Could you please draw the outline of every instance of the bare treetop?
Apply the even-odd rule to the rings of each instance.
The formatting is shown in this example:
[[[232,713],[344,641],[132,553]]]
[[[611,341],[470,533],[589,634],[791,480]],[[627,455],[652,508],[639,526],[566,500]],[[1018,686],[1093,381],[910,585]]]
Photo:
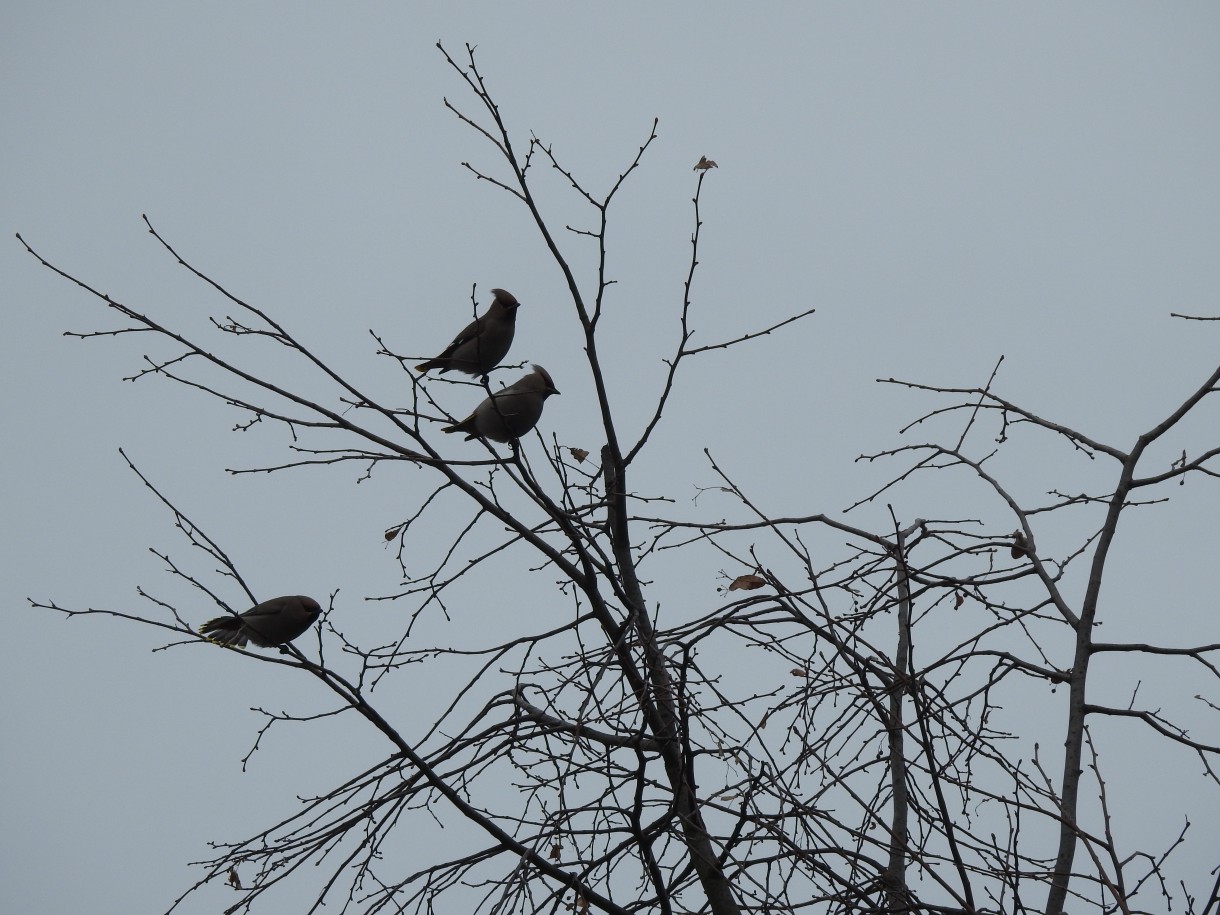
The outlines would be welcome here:
[[[368,355],[402,370],[392,391],[358,386],[272,315],[200,271],[145,219],[154,241],[217,297],[206,337],[189,335],[174,319],[124,304],[25,245],[32,255],[119,319],[118,327],[69,332],[87,341],[139,333],[149,350],[128,378],[167,381],[218,400],[236,412],[235,431],[283,430],[284,459],[233,474],[348,465],[401,501],[379,468],[397,467],[428,488],[386,532],[403,579],[397,594],[366,595],[403,609],[390,639],[366,643],[350,633],[340,600],[252,594],[244,569],[259,557],[230,555],[133,464],[192,552],[189,564],[160,551],[168,576],[194,600],[165,599],[142,587],[142,613],[33,601],[36,607],[157,627],[175,652],[221,637],[242,660],[323,685],[330,700],[307,715],[269,715],[251,753],[272,725],[352,713],[384,743],[385,755],[246,839],[220,843],[172,909],[207,883],[228,884],[234,911],[275,911],[275,887],[285,881],[310,885],[314,911],[405,912],[763,912],[1217,912],[1219,884],[1206,872],[1176,886],[1162,878],[1167,861],[1189,843],[1217,840],[1181,810],[1181,835],[1161,848],[1112,814],[1100,732],[1194,756],[1214,792],[1220,742],[1183,724],[1184,709],[1145,706],[1098,683],[1093,661],[1114,656],[1136,667],[1152,655],[1205,672],[1210,692],[1198,699],[1214,712],[1220,702],[1219,646],[1101,642],[1105,583],[1121,528],[1181,484],[1212,485],[1220,444],[1191,451],[1176,437],[1184,420],[1220,389],[1220,367],[1210,368],[1154,425],[1112,443],[1025,408],[1001,391],[999,363],[985,383],[947,387],[886,378],[880,382],[923,403],[899,445],[859,459],[888,468],[885,484],[832,506],[819,505],[798,479],[783,514],[769,511],[709,451],[697,472],[714,507],[677,511],[674,492],[654,496],[632,489],[632,468],[665,458],[649,447],[672,414],[689,359],[765,360],[768,335],[807,333],[813,307],[694,346],[705,186],[732,175],[702,155],[694,167],[689,261],[674,266],[673,337],[633,341],[641,357],[665,364],[663,379],[633,426],[606,384],[601,323],[611,305],[615,204],[657,140],[656,120],[608,190],[589,189],[547,140],[509,128],[469,45],[458,57],[437,45],[461,95],[443,102],[488,157],[462,163],[471,176],[524,208],[568,293],[565,319],[579,331],[598,442],[568,442],[544,405],[567,381],[536,365],[506,388],[498,383],[513,341],[519,301],[501,288],[470,296],[466,328],[438,355],[395,352],[375,330]],[[1024,460],[1088,462],[1089,489],[1028,497],[1011,487],[1000,466],[1016,447]],[[412,629],[420,619],[469,602],[511,618],[514,635],[500,640],[464,616],[446,644],[421,644]],[[902,518],[889,497],[933,482],[963,495],[969,514]],[[537,182],[557,178],[589,213],[591,229],[556,225],[537,200]],[[688,586],[677,608],[655,579],[682,576],[687,555],[712,556],[723,572],[718,588]],[[397,835],[451,824],[463,850],[437,843],[421,858],[404,854]],[[436,684],[462,673],[452,691],[411,702],[392,685],[423,668]],[[1183,450],[1166,466],[1148,458],[1154,443]],[[889,515],[878,530],[859,520],[866,504]],[[578,269],[570,245],[595,251],[591,268]],[[477,381],[426,375],[433,368],[472,375]],[[544,602],[567,617],[526,612]],[[267,347],[286,357],[264,371]]]

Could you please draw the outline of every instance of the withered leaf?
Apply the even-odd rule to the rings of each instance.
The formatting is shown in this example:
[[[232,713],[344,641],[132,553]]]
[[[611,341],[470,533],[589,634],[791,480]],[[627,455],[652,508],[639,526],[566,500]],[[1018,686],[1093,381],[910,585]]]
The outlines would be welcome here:
[[[708,159],[706,156],[701,156],[699,162],[694,166],[693,170],[703,170],[705,171],[712,168],[718,168],[717,163],[713,160]]]
[[[568,449],[573,458],[579,463],[583,463],[588,456],[589,452],[580,448],[572,447]]]
[[[955,593],[955,599],[954,604],[956,609],[961,607],[965,601],[965,595],[959,591]]]
[[[387,541],[393,540],[398,534],[402,526],[400,525],[385,530],[384,535],[384,539]]]
[[[766,580],[757,575],[749,574],[738,576],[729,586],[728,591],[741,590],[754,590],[762,587],[767,584]]]
[[[1028,541],[1023,531],[1017,529],[1013,534],[1013,543],[1010,550],[1011,558],[1018,559],[1025,555],[1028,551]]]

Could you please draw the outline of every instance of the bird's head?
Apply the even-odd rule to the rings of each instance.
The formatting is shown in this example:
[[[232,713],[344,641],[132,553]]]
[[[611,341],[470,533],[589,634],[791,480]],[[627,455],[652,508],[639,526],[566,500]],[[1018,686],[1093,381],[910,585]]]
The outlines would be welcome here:
[[[540,365],[534,364],[531,379],[531,388],[538,391],[545,397],[552,395],[561,393],[556,389],[548,372]]]
[[[491,291],[493,295],[493,304],[510,313],[514,312],[520,305],[516,298],[506,290],[494,287]]]

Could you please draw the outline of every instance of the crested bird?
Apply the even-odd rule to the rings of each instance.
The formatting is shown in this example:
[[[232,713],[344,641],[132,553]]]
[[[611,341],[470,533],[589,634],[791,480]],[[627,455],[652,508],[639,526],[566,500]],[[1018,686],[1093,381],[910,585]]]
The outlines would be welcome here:
[[[258,604],[239,615],[226,615],[212,619],[200,625],[199,631],[210,640],[224,646],[242,648],[250,641],[261,647],[279,646],[291,641],[309,629],[321,613],[321,606],[309,596],[293,595],[273,598]]]
[[[514,337],[516,314],[519,304],[515,297],[504,289],[492,289],[493,301],[486,311],[465,327],[437,357],[419,364],[416,368],[421,373],[436,368],[443,373],[453,369],[471,375],[486,375],[502,361],[509,351]]]
[[[539,420],[546,398],[553,394],[559,394],[549,374],[542,366],[534,364],[532,371],[508,387],[484,399],[467,418],[442,430],[446,433],[461,432],[466,433],[466,440],[481,438],[507,444],[529,432]]]

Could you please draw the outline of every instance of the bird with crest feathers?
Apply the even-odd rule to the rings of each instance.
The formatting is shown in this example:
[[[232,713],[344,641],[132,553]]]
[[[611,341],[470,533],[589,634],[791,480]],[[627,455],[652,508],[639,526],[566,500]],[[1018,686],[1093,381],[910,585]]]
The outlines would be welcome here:
[[[506,388],[484,399],[467,418],[442,430],[446,433],[462,432],[466,434],[466,440],[477,438],[503,443],[512,442],[529,432],[540,419],[545,401],[549,396],[560,393],[555,387],[549,374],[541,365],[532,365],[533,371]]]
[[[492,289],[493,301],[486,311],[465,327],[437,357],[419,364],[416,368],[421,374],[436,368],[442,373],[453,370],[472,375],[485,376],[505,358],[511,346],[515,332],[516,311],[521,305],[514,296],[504,289]]]

